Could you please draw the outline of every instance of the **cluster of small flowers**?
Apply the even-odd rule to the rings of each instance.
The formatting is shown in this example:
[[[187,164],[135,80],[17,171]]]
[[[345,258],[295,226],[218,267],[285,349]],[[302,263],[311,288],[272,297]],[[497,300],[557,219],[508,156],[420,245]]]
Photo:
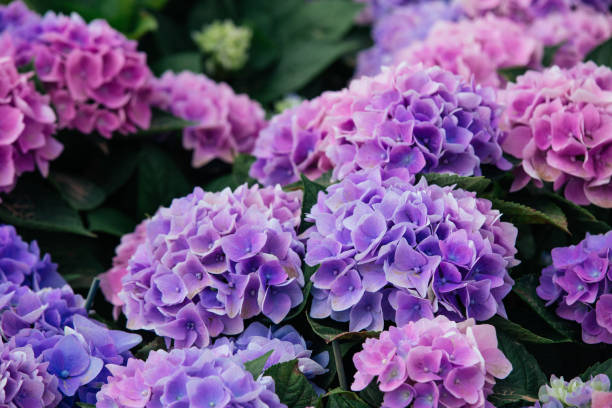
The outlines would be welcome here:
[[[306,101],[274,118],[262,132],[254,151],[257,160],[253,165],[250,174],[264,184],[287,184],[299,179],[300,172],[313,180],[333,168],[333,179],[340,179],[354,171],[382,166],[385,171],[412,175],[422,172],[453,173],[468,176],[481,174],[480,164],[493,164],[502,169],[508,169],[512,166],[503,157],[500,145],[503,133],[497,128],[502,109],[496,103],[493,89],[470,84],[459,77],[438,67],[428,68],[401,64],[387,68],[377,77],[363,77],[352,82],[348,89],[336,92],[329,92],[312,101]]]
[[[19,176],[25,172],[33,171],[37,168],[42,175],[46,177],[49,170],[49,162],[58,157],[63,148],[62,144],[52,137],[55,130],[56,115],[49,105],[49,97],[41,95],[37,92],[31,79],[32,74],[20,74],[11,56],[0,57],[0,116],[2,120],[0,134],[0,192],[8,192],[13,189]],[[4,48],[8,37],[2,36],[0,40],[0,48]]]
[[[467,16],[472,18],[485,15],[489,13],[508,17],[523,22],[532,22],[538,18],[554,13],[560,13],[569,12],[576,8],[583,6],[588,6],[600,12],[609,11],[612,0],[490,0],[486,1],[474,0],[454,0],[455,4],[460,7]]]
[[[566,70],[553,67],[542,72],[529,72],[519,77],[516,83],[509,84],[499,97],[507,107],[502,125],[509,133],[503,144],[504,151],[522,160],[521,165],[517,170],[512,190],[518,190],[531,181],[540,186],[545,182],[553,182],[555,191],[565,186],[565,197],[580,205],[594,204],[606,208],[612,207],[612,168],[608,165],[612,152],[612,116],[610,109],[612,102],[612,70],[587,62]]]
[[[226,83],[216,83],[203,75],[185,71],[178,74],[167,72],[153,83],[154,92],[152,103],[157,106],[179,117],[197,124],[186,127],[183,132],[183,147],[194,151],[192,162],[193,167],[200,167],[216,158],[232,163],[235,156],[241,153],[251,153],[259,132],[265,125],[265,113],[258,103],[249,99],[247,95],[237,95]]]
[[[219,69],[231,71],[239,70],[244,66],[248,59],[248,52],[253,32],[248,26],[241,27],[237,26],[230,20],[225,21],[216,21],[202,28],[200,32],[193,33],[193,40],[203,53],[207,54],[206,65],[207,71],[213,73]]]
[[[378,387],[384,394],[383,406],[390,408],[403,408],[413,403],[413,407],[466,407],[485,406],[487,396],[492,393],[496,378],[501,379],[506,377],[513,368],[498,346],[495,329],[492,325],[475,325],[472,319],[458,324],[449,320],[442,315],[432,320],[424,319],[410,323],[400,328],[392,327],[387,331],[382,332],[379,339],[367,339],[363,346],[363,350],[355,354],[353,358],[357,371],[351,388],[356,391],[364,389],[376,378]]]
[[[125,367],[112,365],[108,367],[112,374],[97,395],[97,408],[136,408],[170,406],[225,407],[243,407],[286,408],[274,392],[274,382],[270,377],[260,376],[256,379],[246,370],[241,362],[234,358],[230,347],[225,344],[220,346],[205,348],[172,349],[168,352],[160,350],[150,352],[146,361],[129,359]]]
[[[550,385],[544,385],[540,387],[539,394],[539,401],[531,408],[561,408],[568,407],[577,408],[581,407],[604,408],[612,406],[612,392],[610,392],[610,380],[606,374],[599,374],[584,383],[578,376],[569,382],[564,381],[563,377],[559,378],[553,375],[550,381]]]
[[[316,224],[305,232],[307,249],[305,259],[308,266],[321,265],[311,279],[314,283],[311,316],[317,318],[330,317],[338,321],[349,321],[350,330],[382,330],[384,320],[393,320],[398,326],[424,317],[433,318],[434,314],[443,314],[457,321],[472,317],[478,320],[487,320],[497,313],[506,316],[502,300],[509,292],[513,284],[507,269],[517,264],[515,244],[517,229],[511,224],[499,221],[500,212],[492,209],[490,201],[478,198],[472,193],[450,187],[428,186],[423,178],[416,186],[397,178],[384,179],[379,170],[349,174],[343,181],[327,188],[325,193],[321,192],[306,219]]]
[[[119,297],[124,303],[123,310],[128,319],[128,329],[154,329],[157,334],[174,340],[175,347],[206,346],[211,338],[223,334],[237,334],[243,331],[243,320],[262,313],[276,323],[280,322],[292,308],[301,303],[303,299],[301,288],[304,284],[300,256],[303,252],[303,244],[297,240],[296,231],[300,219],[301,192],[284,192],[279,186],[264,188],[242,185],[233,192],[228,188],[218,193],[208,193],[199,188],[187,196],[173,201],[169,208],[161,208],[147,223],[145,241],[138,248],[129,262],[128,273],[124,276]]]
[[[576,321],[582,325],[582,339],[587,343],[605,343],[612,344],[612,269],[609,265],[612,248],[612,231],[606,234],[598,235],[587,235],[585,239],[575,246],[554,248],[551,252],[553,264],[543,269],[537,292],[540,297],[547,301],[547,305],[557,304],[557,314],[566,319]]]
[[[6,5],[0,5],[0,33],[5,33],[10,36],[12,44],[4,43],[2,44],[4,48],[1,53],[4,54],[8,51],[14,52],[16,56],[16,65],[21,66],[29,64],[34,58],[33,44],[41,31],[40,16],[36,13],[28,9],[26,5],[20,0],[16,0]],[[11,46],[14,47],[11,51]]]
[[[66,282],[57,271],[57,265],[51,261],[50,255],[46,254],[41,258],[40,250],[36,241],[27,244],[17,233],[14,227],[9,225],[0,225],[0,283],[5,283],[9,282],[18,285],[26,286],[34,290],[39,290],[46,287],[58,288],[64,286]]]

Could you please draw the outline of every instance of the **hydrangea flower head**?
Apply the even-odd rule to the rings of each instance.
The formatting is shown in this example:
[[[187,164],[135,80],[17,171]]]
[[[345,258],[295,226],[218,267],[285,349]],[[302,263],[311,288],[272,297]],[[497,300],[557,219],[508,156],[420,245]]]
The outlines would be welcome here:
[[[126,39],[103,20],[97,20],[87,23],[75,13],[69,16],[47,12],[40,22],[40,31],[33,46],[34,52],[34,64],[37,76],[42,82],[51,99],[57,113],[60,127],[74,129],[87,134],[96,131],[104,137],[110,138],[114,132],[132,133],[149,127],[151,116],[149,100],[150,94],[149,82],[152,75],[146,63],[146,54],[137,51],[137,42]]]
[[[544,385],[540,387],[539,394],[539,400],[532,408],[563,408],[568,407],[577,408],[581,407],[604,408],[607,405],[597,405],[594,397],[596,393],[601,394],[596,397],[606,397],[605,393],[612,397],[610,391],[610,380],[606,374],[599,374],[585,382],[577,377],[568,382],[561,377],[551,376],[550,385]]]
[[[501,213],[491,208],[491,202],[464,190],[427,184],[424,178],[416,185],[393,177],[384,179],[378,169],[351,174],[319,195],[317,201],[306,218],[315,224],[305,232],[307,247],[305,261],[309,266],[320,265],[313,277],[313,300],[310,315],[315,318],[330,317],[338,321],[349,321],[350,331],[382,330],[384,320],[393,320],[398,326],[425,317],[431,318],[436,314],[442,314],[456,320],[471,318],[486,320],[497,314],[506,316],[502,301],[514,284],[506,269],[517,264],[515,242],[518,231],[513,225],[499,220]]]
[[[149,408],[161,406],[238,407],[286,408],[274,392],[274,382],[270,377],[262,376],[256,379],[244,367],[242,363],[234,358],[230,347],[224,345],[219,347],[203,348],[173,349],[169,352],[163,351],[151,351],[146,361],[129,359],[126,367],[109,365],[112,375],[98,393],[96,407],[101,408]]]
[[[134,232],[124,235],[121,240],[115,251],[115,256],[112,261],[113,265],[111,269],[100,275],[100,288],[108,302],[114,306],[113,311],[114,318],[117,319],[119,315],[121,307],[123,303],[118,295],[122,288],[122,279],[128,272],[127,270],[129,261],[136,251],[139,245],[145,241],[146,237],[146,224],[148,220],[144,220],[136,227]]]
[[[252,152],[259,131],[265,126],[265,113],[258,103],[249,99],[247,95],[234,93],[230,86],[224,83],[216,83],[205,76],[186,71],[178,74],[168,71],[153,83],[154,90],[153,103],[160,108],[166,110],[179,117],[197,124],[186,127],[183,132],[183,147],[194,151],[192,162],[193,167],[200,167],[217,158],[232,164],[235,155]]]
[[[20,74],[17,70],[14,60],[9,56],[2,56],[0,60],[0,116],[2,120],[0,135],[0,192],[8,192],[13,189],[19,176],[24,173],[38,170],[43,176],[47,177],[49,169],[49,162],[57,158],[64,147],[54,137],[56,116],[53,110],[49,105],[49,97],[41,95],[37,92],[31,79],[32,74]],[[10,38],[3,35],[0,40],[4,47],[4,39],[10,42]]]
[[[218,193],[208,193],[198,188],[186,197],[174,200],[169,208],[162,208],[147,222],[145,242],[140,245],[129,262],[128,273],[123,279],[123,288],[118,297],[124,302],[123,310],[128,319],[128,329],[153,329],[158,335],[173,339],[176,347],[205,346],[209,344],[209,339],[222,333],[237,334],[243,330],[243,321],[261,313],[277,324],[288,314],[291,308],[301,303],[303,299],[301,288],[304,284],[300,256],[303,252],[303,246],[296,236],[301,207],[301,192],[286,193],[279,187],[249,187],[245,184],[232,191],[228,188]]]
[[[537,294],[543,299],[547,301],[547,305],[556,305],[557,314],[565,319],[576,321],[582,325],[582,339],[587,343],[605,343],[612,344],[612,270],[609,266],[609,254],[612,249],[612,232],[599,235],[587,235],[585,239],[575,246],[553,248],[552,253],[552,265],[543,269],[540,278],[540,284],[537,288]]]
[[[61,399],[58,389],[58,379],[47,371],[48,363],[42,361],[42,357],[36,357],[30,345],[17,347],[13,344],[3,342],[0,337],[0,385],[0,405],[7,407],[31,407],[52,408],[57,406]]]
[[[490,325],[475,325],[473,319],[460,323],[449,321],[445,316],[439,316],[432,320],[424,318],[399,328],[393,326],[387,331],[382,332],[379,339],[366,339],[362,350],[353,356],[353,361],[357,370],[351,389],[358,391],[366,388],[371,381],[375,379],[379,389],[384,393],[383,408],[398,408],[407,407],[412,402],[414,407],[437,406],[467,407],[485,406],[487,396],[492,394],[495,380],[505,378],[512,369],[512,365],[498,348],[495,328]]]
[[[207,53],[206,67],[208,72],[214,72],[219,68],[229,71],[239,70],[244,66],[248,59],[248,51],[253,33],[249,27],[238,27],[230,20],[224,21],[216,21],[206,26],[199,32],[193,33],[193,39],[202,52]]]
[[[16,63],[20,66],[26,65],[31,62],[34,54],[33,45],[41,30],[41,17],[36,13],[28,9],[26,5],[20,0],[15,0],[8,4],[0,6],[0,33],[8,33],[12,40],[12,44],[14,51],[18,57]],[[8,50],[1,50],[5,52]]]
[[[422,63],[427,66],[439,66],[461,76],[467,80],[473,80],[479,84],[497,87],[501,86],[504,82],[503,78],[498,74],[498,69],[520,66],[528,66],[537,65],[541,59],[542,51],[542,44],[528,34],[525,26],[509,19],[492,15],[472,20],[461,20],[457,22],[441,21],[434,26],[425,40],[417,42],[396,52],[393,57],[393,63],[406,62],[410,64]]]
[[[567,13],[577,7],[584,6],[588,6],[600,12],[604,11],[608,11],[612,2],[609,0],[490,0],[486,1],[476,0],[455,0],[454,3],[463,10],[466,16],[473,18],[492,13],[499,16],[503,16],[524,22],[533,22],[542,17],[557,13]]]
[[[545,182],[552,182],[555,190],[564,189],[565,197],[579,205],[593,204],[607,208],[612,207],[612,168],[608,164],[612,156],[612,115],[609,110],[612,105],[612,70],[606,67],[600,67],[592,62],[578,64],[570,69],[551,68],[541,72],[530,71],[518,78],[516,83],[509,84],[499,97],[508,108],[505,112],[503,126],[509,132],[502,145],[506,152],[522,160],[520,167],[516,171],[512,190],[518,190],[531,181],[540,186]]]
[[[59,288],[65,285],[65,281],[57,271],[57,265],[52,262],[49,254],[45,254],[41,259],[40,250],[36,241],[27,244],[17,233],[14,227],[9,225],[0,225],[0,283],[5,283],[10,282],[15,284],[26,286],[34,290],[38,290],[47,287]]]

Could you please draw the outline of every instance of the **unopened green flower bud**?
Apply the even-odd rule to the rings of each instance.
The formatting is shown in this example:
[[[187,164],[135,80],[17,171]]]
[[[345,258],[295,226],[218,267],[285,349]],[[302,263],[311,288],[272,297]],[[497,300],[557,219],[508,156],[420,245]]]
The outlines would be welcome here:
[[[208,71],[215,71],[219,68],[229,71],[239,70],[243,67],[248,59],[248,52],[252,36],[252,30],[247,27],[241,27],[237,26],[230,20],[216,21],[202,28],[201,31],[193,33],[193,39],[203,53],[207,55],[208,59],[206,63],[206,67]]]

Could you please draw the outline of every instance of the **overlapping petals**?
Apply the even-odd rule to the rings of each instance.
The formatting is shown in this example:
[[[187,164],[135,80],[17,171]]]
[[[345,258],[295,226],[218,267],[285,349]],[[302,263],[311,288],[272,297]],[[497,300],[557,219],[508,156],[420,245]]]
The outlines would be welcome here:
[[[475,194],[450,187],[428,186],[424,178],[416,186],[397,178],[383,179],[380,169],[350,174],[342,181],[327,188],[326,193],[320,193],[316,204],[306,218],[315,224],[305,232],[307,249],[305,259],[308,266],[321,265],[312,277],[313,285],[312,317],[349,321],[350,330],[382,330],[384,320],[392,320],[398,325],[440,313],[458,321],[471,317],[477,320],[487,320],[497,313],[506,316],[502,301],[511,289],[513,282],[508,273],[508,268],[517,264],[515,245],[517,230],[513,225],[499,220],[501,214],[492,208],[488,200],[476,198]]]
[[[612,399],[612,392],[610,392],[610,380],[606,374],[599,374],[586,381],[582,381],[578,376],[567,383],[562,377],[551,376],[550,385],[544,385],[540,387],[539,394],[539,401],[531,408],[581,407],[604,408],[611,405]]]
[[[0,54],[7,55],[6,52],[14,52],[17,56],[16,64],[20,66],[26,65],[32,61],[34,54],[33,45],[41,30],[40,16],[34,12],[28,9],[26,5],[20,0],[15,0],[6,5],[0,5],[0,33],[6,33],[10,35],[11,40],[10,49],[5,48],[10,45],[3,42],[3,48]]]
[[[547,301],[547,305],[556,305],[557,314],[566,319],[576,321],[582,325],[582,339],[587,343],[605,343],[612,344],[612,267],[610,267],[610,255],[612,251],[612,232],[599,235],[589,235],[577,245],[568,247],[560,247],[552,250],[552,265],[543,269],[537,292],[540,297]]]
[[[198,187],[186,197],[174,200],[170,208],[162,208],[147,222],[145,242],[139,246],[129,263],[128,272],[123,279],[123,287],[119,295],[130,329],[153,329],[157,334],[174,340],[175,347],[206,346],[211,338],[223,334],[237,334],[243,330],[243,320],[262,314],[278,324],[291,309],[303,301],[301,288],[304,284],[300,256],[303,252],[303,246],[296,236],[301,204],[301,192],[284,193],[279,186],[262,188],[243,185],[232,192],[229,188],[217,193],[207,193]]]
[[[176,74],[169,71],[154,81],[154,89],[153,104],[177,116],[197,124],[185,128],[183,135],[183,145],[186,149],[193,150],[192,166],[198,168],[216,158],[232,163],[235,156],[241,153],[252,153],[259,132],[266,124],[264,111],[258,103],[249,99],[247,95],[234,93],[230,86],[224,83],[216,83],[201,74],[196,74],[186,71]]]
[[[151,351],[146,361],[130,359],[126,366],[109,366],[112,375],[98,393],[96,407],[101,408],[145,408],[162,406],[177,407],[241,407],[286,408],[274,392],[274,382],[270,377],[262,376],[256,379],[244,367],[242,363],[233,356],[231,348],[225,345],[202,349],[193,347],[186,349],[174,349],[169,352],[163,351]]]
[[[485,406],[487,396],[492,394],[495,380],[505,378],[512,369],[512,365],[498,348],[495,328],[490,325],[475,325],[473,319],[457,324],[443,316],[439,316],[432,320],[425,318],[407,324],[399,328],[393,326],[387,331],[382,332],[379,339],[367,339],[363,346],[363,350],[354,355],[353,359],[357,372],[351,388],[356,391],[364,389],[374,380],[384,395],[383,407],[387,408],[420,407],[435,407],[439,406],[462,407]]]
[[[612,70],[587,62],[566,70],[554,67],[541,72],[528,72],[517,79],[517,84],[509,84],[499,97],[508,108],[505,112],[503,127],[509,132],[503,143],[504,150],[523,161],[516,172],[512,190],[518,190],[531,181],[540,186],[545,182],[552,182],[556,191],[564,187],[565,197],[579,205],[593,204],[607,208],[612,207],[611,161],[612,147],[612,116],[609,111],[612,101]]]

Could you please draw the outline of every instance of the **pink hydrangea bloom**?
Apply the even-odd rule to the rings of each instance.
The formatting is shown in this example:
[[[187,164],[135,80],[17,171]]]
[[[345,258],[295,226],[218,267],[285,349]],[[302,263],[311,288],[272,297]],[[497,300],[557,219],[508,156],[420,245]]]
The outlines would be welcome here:
[[[395,53],[393,59],[393,63],[406,62],[411,64],[423,63],[427,66],[439,66],[463,77],[468,80],[473,80],[479,84],[498,87],[504,82],[498,73],[498,69],[511,67],[535,65],[540,61],[542,53],[542,45],[534,38],[528,34],[525,26],[509,19],[492,15],[488,15],[481,18],[456,22],[440,21],[434,26],[425,40],[417,42]]]
[[[52,137],[55,130],[56,115],[49,105],[49,97],[41,95],[37,92],[31,79],[32,74],[19,74],[12,57],[0,57],[0,191],[8,192],[13,189],[21,173],[37,170],[44,176],[48,176],[49,162],[59,156],[63,148],[61,143]]]
[[[118,295],[122,288],[122,278],[127,274],[128,262],[135,252],[140,244],[146,240],[146,226],[148,219],[146,219],[137,226],[134,232],[124,235],[121,240],[115,251],[116,254],[112,261],[113,265],[111,269],[100,275],[100,287],[107,301],[114,305],[113,314],[117,320],[123,302]]]
[[[393,326],[387,331],[382,332],[379,339],[367,339],[363,346],[363,350],[352,357],[357,371],[351,388],[355,391],[363,390],[376,378],[377,387],[384,393],[383,408],[402,408],[411,405],[417,407],[481,407],[486,406],[486,397],[492,393],[496,378],[503,379],[512,371],[512,366],[498,346],[495,328],[490,325],[475,325],[472,318],[458,324],[441,315],[432,320],[425,318],[398,328]]]
[[[196,122],[196,125],[185,128],[183,135],[183,147],[194,151],[192,161],[193,167],[201,167],[216,158],[232,163],[235,156],[241,153],[252,153],[259,132],[266,124],[264,111],[258,103],[249,99],[247,95],[237,94],[226,83],[216,83],[202,74],[195,74],[187,71],[177,74],[169,71],[154,81],[154,104],[186,120]]]
[[[502,146],[506,152],[522,160],[512,187],[513,191],[520,189],[530,181],[539,186],[544,182],[552,182],[555,191],[565,187],[565,197],[580,205],[594,204],[606,208],[612,208],[612,168],[609,164],[612,159],[612,70],[606,67],[600,67],[589,61],[566,70],[554,67],[541,72],[530,71],[518,78],[516,84],[512,83],[500,94],[500,99],[507,107],[503,127],[509,132]]]

